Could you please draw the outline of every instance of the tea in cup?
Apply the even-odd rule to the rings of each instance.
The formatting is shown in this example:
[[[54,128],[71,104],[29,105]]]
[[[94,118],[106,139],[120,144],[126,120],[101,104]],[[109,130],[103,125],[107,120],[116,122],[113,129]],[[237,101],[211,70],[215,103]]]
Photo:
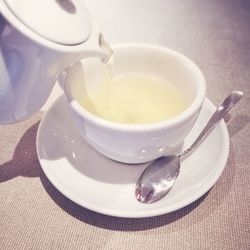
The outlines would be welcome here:
[[[152,75],[140,74],[126,74],[113,77],[109,74],[105,74],[108,75],[99,82],[98,87],[94,88],[89,87],[84,96],[84,94],[78,99],[80,104],[88,111],[97,116],[110,121],[126,124],[146,124],[160,122],[171,118],[184,111],[186,107],[185,99],[174,85],[169,82],[165,79],[158,78]]]
[[[129,163],[141,163],[150,161],[172,151],[177,147],[182,144],[185,137],[193,127],[200,111],[206,91],[205,80],[202,73],[194,63],[183,55],[172,50],[158,46],[143,44],[124,44],[113,46],[114,56],[114,64],[111,68],[111,73],[102,65],[88,59],[79,62],[67,69],[64,85],[64,91],[70,111],[78,129],[87,142],[99,152],[107,157],[120,162]]]

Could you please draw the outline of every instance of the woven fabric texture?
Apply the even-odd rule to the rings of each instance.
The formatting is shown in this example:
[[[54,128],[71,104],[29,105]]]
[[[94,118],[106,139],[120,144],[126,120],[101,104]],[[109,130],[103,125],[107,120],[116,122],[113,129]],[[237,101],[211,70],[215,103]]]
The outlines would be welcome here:
[[[195,0],[171,1],[121,1],[109,0],[108,2],[93,0],[85,3],[95,15],[111,42],[142,42],[155,43],[175,49],[185,54],[198,64],[206,77],[207,85],[207,96],[217,105],[231,90],[240,89],[246,94],[243,99],[231,113],[231,118],[227,124],[231,142],[228,162],[222,175],[210,191],[194,203],[175,212],[151,218],[133,219],[117,218],[96,213],[74,203],[60,193],[50,182],[42,171],[37,157],[35,144],[37,129],[43,113],[41,112],[26,121],[16,124],[0,126],[0,249],[100,249],[194,249],[250,249],[250,124],[249,108],[250,104],[250,1],[244,0],[199,1]],[[111,14],[104,15],[106,10]]]

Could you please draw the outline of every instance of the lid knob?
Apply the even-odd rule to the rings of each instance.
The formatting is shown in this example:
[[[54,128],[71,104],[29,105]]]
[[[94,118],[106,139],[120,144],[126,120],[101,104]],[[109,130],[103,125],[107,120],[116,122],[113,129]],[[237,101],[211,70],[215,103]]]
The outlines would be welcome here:
[[[81,0],[15,0],[4,0],[6,4],[12,13],[25,25],[34,32],[46,39],[56,43],[67,45],[74,45],[79,44],[85,42],[89,38],[90,34],[90,19],[89,14],[85,6]]]

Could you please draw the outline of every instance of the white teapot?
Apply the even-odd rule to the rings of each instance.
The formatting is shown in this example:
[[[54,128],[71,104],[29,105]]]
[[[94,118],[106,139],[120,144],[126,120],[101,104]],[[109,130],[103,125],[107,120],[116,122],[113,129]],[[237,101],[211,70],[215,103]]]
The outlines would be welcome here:
[[[68,66],[84,58],[91,57],[98,57],[104,60],[109,56],[110,51],[100,46],[100,40],[101,36],[91,21],[89,14],[81,0],[0,0],[0,124],[12,123],[23,120],[30,117],[40,109],[49,97],[55,82],[60,73]]]

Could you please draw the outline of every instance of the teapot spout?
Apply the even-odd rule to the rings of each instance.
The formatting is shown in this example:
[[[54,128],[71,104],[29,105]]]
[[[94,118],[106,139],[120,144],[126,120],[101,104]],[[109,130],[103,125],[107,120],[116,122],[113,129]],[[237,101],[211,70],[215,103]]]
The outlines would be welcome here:
[[[78,53],[66,54],[62,56],[65,57],[60,59],[61,65],[57,70],[58,71],[57,76],[57,80],[62,88],[63,90],[64,88],[64,82],[68,69],[80,61],[90,58],[99,58],[99,60],[104,64],[108,64],[111,60],[112,62],[113,55],[113,51],[104,37],[103,34],[98,31],[95,31],[91,36],[80,49],[78,48]]]
[[[77,62],[88,58],[98,58],[100,59],[102,63],[108,63],[111,59],[113,55],[113,51],[106,40],[105,40],[103,34],[98,31],[93,31],[93,33],[88,40],[84,43],[76,46],[77,48],[78,46],[77,51],[64,54],[61,59],[62,60],[58,60],[61,62],[61,67],[57,70],[60,72],[64,71],[69,67],[73,65]]]

